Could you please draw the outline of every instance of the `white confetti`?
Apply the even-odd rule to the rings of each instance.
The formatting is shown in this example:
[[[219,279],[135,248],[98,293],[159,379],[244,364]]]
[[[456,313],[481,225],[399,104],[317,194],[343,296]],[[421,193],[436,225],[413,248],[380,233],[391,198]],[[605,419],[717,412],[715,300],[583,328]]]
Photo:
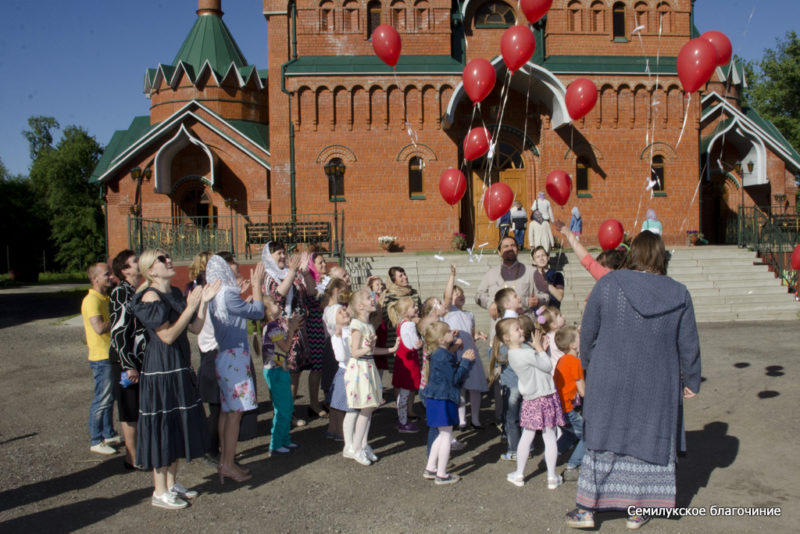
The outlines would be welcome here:
[[[439,255],[440,254],[435,254],[433,257],[438,260],[441,261],[445,261],[445,258]]]
[[[490,244],[487,242],[485,242],[481,244],[477,247],[480,248],[482,248]]]
[[[472,285],[468,282],[462,279],[458,278],[457,281],[462,284],[468,286]]]

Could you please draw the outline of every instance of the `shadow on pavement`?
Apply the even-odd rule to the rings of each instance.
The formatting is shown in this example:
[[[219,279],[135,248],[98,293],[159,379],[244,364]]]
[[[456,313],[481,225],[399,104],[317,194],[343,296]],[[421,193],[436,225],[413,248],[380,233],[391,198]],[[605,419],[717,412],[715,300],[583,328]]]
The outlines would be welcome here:
[[[80,288],[50,293],[8,293],[0,292],[0,328],[6,328],[37,320],[59,318],[79,314],[82,300],[87,292],[85,288]]]
[[[727,422],[715,421],[705,425],[703,430],[686,432],[687,450],[686,456],[678,458],[676,477],[677,492],[676,499],[676,506],[681,507],[688,507],[701,488],[707,487],[712,472],[718,468],[726,468],[733,464],[739,452],[739,439],[727,434],[729,426]]]

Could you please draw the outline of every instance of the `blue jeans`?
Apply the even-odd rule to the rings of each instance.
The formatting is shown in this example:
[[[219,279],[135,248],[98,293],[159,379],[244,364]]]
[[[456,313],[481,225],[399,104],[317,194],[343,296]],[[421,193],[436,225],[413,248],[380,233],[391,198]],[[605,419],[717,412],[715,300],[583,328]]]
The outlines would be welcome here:
[[[271,395],[273,406],[273,420],[270,445],[270,452],[285,447],[291,443],[290,437],[291,421],[294,410],[294,401],[291,391],[291,380],[290,373],[279,367],[268,369],[264,368],[263,373]]]
[[[508,444],[508,452],[516,452],[521,433],[520,422],[520,412],[522,400],[518,387],[518,378],[510,366],[506,366],[501,372],[500,383],[502,387],[503,399],[503,405],[505,428]]]
[[[582,438],[583,430],[583,420],[582,415],[574,410],[564,414],[569,424],[568,426],[562,427],[562,435],[558,441],[558,453],[561,454],[569,449],[574,444],[576,444],[572,454],[568,462],[568,468],[577,468],[582,464],[582,460],[585,453],[585,444]]]
[[[514,232],[514,236],[519,248],[520,249],[524,248],[523,245],[524,245],[525,229],[515,229]]]
[[[93,361],[89,362],[94,378],[94,397],[90,407],[89,422],[89,431],[92,446],[117,435],[113,428],[113,386],[114,380],[111,363],[107,360]]]

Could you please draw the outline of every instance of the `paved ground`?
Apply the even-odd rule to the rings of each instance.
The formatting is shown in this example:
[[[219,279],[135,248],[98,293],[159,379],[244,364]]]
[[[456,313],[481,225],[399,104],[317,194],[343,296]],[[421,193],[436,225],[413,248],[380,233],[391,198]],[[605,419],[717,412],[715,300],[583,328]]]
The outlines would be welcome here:
[[[77,314],[80,293],[26,295],[0,290],[0,509],[0,532],[76,531],[99,532],[198,532],[226,530],[236,532],[573,532],[563,525],[562,515],[574,505],[575,483],[548,492],[539,449],[528,465],[526,487],[519,489],[504,481],[512,466],[496,459],[503,450],[496,429],[460,434],[469,447],[453,457],[454,471],[465,477],[459,485],[437,488],[419,476],[424,462],[424,434],[400,435],[393,430],[393,403],[376,414],[371,441],[381,461],[367,469],[341,457],[337,445],[323,438],[324,426],[320,421],[293,433],[301,448],[296,456],[268,459],[266,429],[272,415],[266,387],[259,387],[261,437],[241,444],[242,460],[255,475],[249,483],[218,485],[214,471],[200,460],[181,466],[181,481],[202,493],[188,510],[166,511],[150,507],[151,478],[147,472],[124,473],[121,457],[101,457],[88,452],[87,414],[93,388],[80,327],[66,326],[61,317]],[[680,506],[711,507],[780,507],[781,517],[689,517],[654,520],[644,528],[649,532],[793,532],[800,517],[796,508],[800,498],[800,472],[796,444],[800,395],[798,354],[799,336],[796,322],[711,324],[700,326],[705,380],[700,395],[686,404],[689,455],[678,466],[678,497]],[[621,514],[600,515],[599,531],[625,531]],[[482,417],[488,423],[493,410],[485,399]],[[300,398],[300,410],[304,410],[308,398]]]

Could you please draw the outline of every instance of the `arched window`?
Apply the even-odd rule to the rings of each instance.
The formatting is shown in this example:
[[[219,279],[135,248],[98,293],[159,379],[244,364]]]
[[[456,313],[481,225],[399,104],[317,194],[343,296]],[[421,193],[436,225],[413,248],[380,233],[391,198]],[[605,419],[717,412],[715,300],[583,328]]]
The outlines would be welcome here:
[[[646,32],[648,29],[648,5],[644,2],[639,2],[634,6],[635,16],[635,23],[636,27],[644,26]]]
[[[405,3],[401,0],[397,0],[391,3],[391,23],[394,28],[399,31],[404,31],[406,28],[406,8]]]
[[[418,157],[413,157],[409,160],[408,167],[408,177],[409,197],[413,198],[421,196],[424,194],[423,189],[423,177],[424,163],[422,159]]]
[[[344,32],[357,32],[359,28],[359,24],[358,13],[359,5],[356,0],[349,0],[344,3],[343,8],[342,28]]]
[[[572,1],[568,6],[568,27],[570,32],[575,32],[577,33],[582,32],[581,17],[581,4],[577,1]]]
[[[497,144],[491,169],[499,171],[511,169],[520,169],[524,167],[524,163],[521,154],[515,147],[500,140]],[[487,159],[485,156],[473,162],[473,168],[485,169],[487,165]]]
[[[667,2],[660,2],[657,7],[657,11],[662,34],[667,34],[671,32],[671,8]]]
[[[428,2],[424,0],[420,0],[414,4],[414,11],[415,15],[414,26],[417,31],[426,31],[430,29],[430,8]]]
[[[657,155],[652,157],[651,170],[651,179],[657,182],[653,187],[652,190],[656,192],[661,192],[665,191],[665,173],[664,160],[663,156]]]
[[[345,167],[343,161],[339,158],[333,158],[326,166],[326,173],[327,171],[327,167],[334,165],[338,166],[339,173],[335,169],[328,178],[329,199],[331,202],[336,201],[345,201],[344,178],[344,169]]]
[[[367,5],[367,34],[370,39],[375,28],[381,24],[381,5],[379,1],[372,0]]]
[[[613,7],[612,25],[613,29],[613,39],[626,40],[625,15],[625,4],[621,2],[616,2]]]
[[[516,24],[514,9],[509,5],[503,2],[487,2],[478,8],[475,17],[475,27],[506,27]]]
[[[581,194],[590,193],[590,177],[591,169],[587,159],[583,157],[579,157],[576,161],[576,169],[575,173],[576,183],[576,193]]]
[[[605,32],[605,5],[600,1],[596,1],[591,6],[591,31],[597,33],[601,33]]]
[[[334,29],[334,9],[333,2],[329,0],[322,0],[319,5],[319,30],[322,32],[332,32]]]

